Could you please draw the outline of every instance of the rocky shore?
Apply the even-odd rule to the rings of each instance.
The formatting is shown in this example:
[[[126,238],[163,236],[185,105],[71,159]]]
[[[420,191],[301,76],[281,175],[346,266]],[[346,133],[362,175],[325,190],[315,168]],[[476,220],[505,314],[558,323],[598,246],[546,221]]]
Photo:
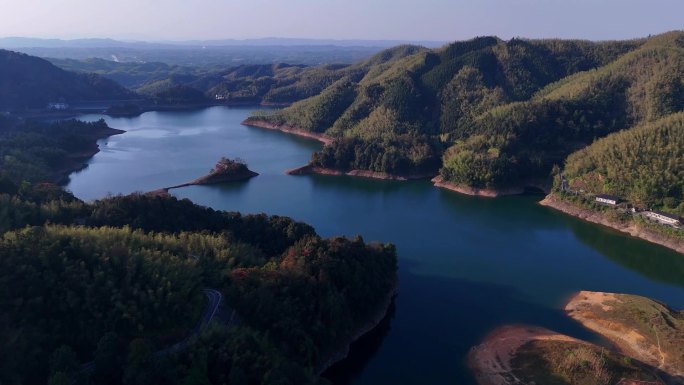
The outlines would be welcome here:
[[[275,130],[299,136],[317,140],[325,145],[329,145],[333,142],[333,138],[323,134],[306,131],[299,128],[283,124],[276,124],[264,120],[254,119],[246,119],[241,124],[246,126],[253,127]]]
[[[431,180],[435,187],[446,189],[455,192],[467,195],[492,198],[510,195],[519,195],[525,192],[525,187],[515,187],[504,189],[484,189],[455,184],[444,180],[443,176],[436,176]]]
[[[648,298],[625,294],[584,291],[580,291],[574,295],[566,305],[565,310],[569,316],[587,328],[599,334],[611,342],[624,354],[635,358],[661,370],[677,379],[677,383],[684,381],[684,347],[680,344],[684,334],[684,321],[681,320],[682,312],[674,311],[663,304]]]
[[[421,174],[395,175],[386,173],[367,170],[358,170],[342,171],[333,169],[318,167],[308,164],[304,166],[286,171],[286,174],[291,175],[310,175],[315,174],[322,175],[347,176],[386,180],[398,180],[402,181],[411,180],[428,179],[432,177],[432,174]]]
[[[621,222],[610,220],[601,212],[596,211],[577,206],[571,202],[564,200],[553,193],[546,196],[539,204],[549,207],[592,223],[599,224],[647,241],[658,244],[684,254],[684,241],[670,237],[642,227],[632,220]]]
[[[169,190],[191,186],[200,185],[207,185],[243,181],[248,180],[260,174],[247,169],[246,171],[233,174],[211,174],[201,177],[189,182],[148,192],[147,195],[164,197],[169,196]]]

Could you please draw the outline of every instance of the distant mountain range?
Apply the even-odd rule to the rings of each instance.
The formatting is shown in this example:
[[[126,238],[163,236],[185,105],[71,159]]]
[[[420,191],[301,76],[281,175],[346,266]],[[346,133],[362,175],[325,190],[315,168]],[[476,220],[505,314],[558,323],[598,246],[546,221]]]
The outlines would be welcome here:
[[[13,50],[44,58],[85,60],[94,58],[123,63],[141,63],[160,62],[165,64],[208,68],[213,67],[224,67],[245,64],[271,64],[284,63],[314,65],[340,63],[351,64],[367,58],[383,49],[408,42],[406,41],[380,40],[347,40],[279,38],[176,41],[151,42],[137,41],[122,41],[110,39],[77,39],[71,40],[27,38],[21,37],[0,38],[0,48]],[[443,45],[441,41],[416,41],[410,43],[430,47],[437,47]]]
[[[293,38],[275,38],[241,39],[201,40],[148,42],[144,41],[124,41],[105,38],[79,39],[64,40],[60,39],[49,39],[17,37],[0,38],[0,48],[10,49],[25,48],[118,48],[141,49],[161,49],[211,47],[270,47],[323,46],[350,47],[363,47],[386,48],[403,44],[411,44],[437,48],[447,43],[443,41],[380,40],[311,39]]]

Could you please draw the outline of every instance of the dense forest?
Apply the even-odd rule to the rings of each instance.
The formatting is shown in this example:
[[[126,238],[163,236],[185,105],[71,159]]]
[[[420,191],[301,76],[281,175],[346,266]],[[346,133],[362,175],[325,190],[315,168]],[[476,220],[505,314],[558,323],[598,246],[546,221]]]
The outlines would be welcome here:
[[[457,184],[491,188],[507,187],[533,180],[548,180],[553,165],[560,165],[569,154],[608,134],[684,110],[684,34],[679,31],[638,40],[594,43],[585,41],[512,39],[507,42],[490,36],[451,44],[435,51],[404,46],[384,53],[386,60],[377,60],[337,70],[338,78],[318,94],[274,113],[253,117],[329,135],[336,139],[332,146],[313,156],[312,160],[317,165],[342,169],[358,169],[405,174],[429,171]]]
[[[366,244],[360,237],[321,239],[310,226],[285,217],[222,212],[196,205],[188,200],[142,195],[121,196],[85,203],[51,182],[61,179],[65,170],[76,168],[85,151],[96,151],[96,138],[114,133],[103,121],[88,123],[73,121],[41,123],[0,116],[0,307],[0,384],[253,384],[320,383],[319,367],[352,340],[352,336],[385,308],[396,284],[396,252],[393,245]],[[236,312],[239,322],[221,312],[202,333],[194,333],[206,305],[204,288],[222,292],[224,307]],[[181,349],[168,350],[179,341],[186,341]]]
[[[303,99],[316,96],[334,83],[347,78],[357,79],[364,74],[372,64],[383,59],[375,56],[365,61],[352,65],[331,64],[311,67],[303,65],[278,64],[258,65],[243,65],[226,69],[210,70],[205,73],[192,76],[174,75],[154,81],[150,81],[136,88],[137,92],[157,100],[163,92],[180,87],[194,90],[203,94],[208,98],[213,99],[220,98],[220,101],[228,103],[275,104],[288,104]],[[384,60],[393,60],[392,54]],[[380,56],[387,55],[384,51]]]
[[[569,156],[563,170],[563,176],[567,179],[570,189],[594,194],[605,193],[616,195],[642,208],[657,208],[684,216],[684,113],[677,113],[655,121],[613,134],[598,140],[591,145]]]
[[[127,99],[135,97],[134,93],[113,81],[95,74],[75,73],[58,68],[46,60],[10,51],[0,50],[0,110],[13,109],[21,110],[25,108],[45,108],[48,103],[55,102],[97,101]]]
[[[102,120],[90,123],[74,120],[67,120],[49,123],[45,122],[27,121],[10,116],[0,116],[0,178],[5,177],[10,179],[19,185],[23,182],[35,183],[46,182],[59,182],[65,179],[71,171],[82,166],[84,160],[96,153],[98,149],[96,141],[101,138],[123,132],[111,128]]]
[[[396,252],[392,245],[367,245],[360,237],[350,240],[344,238],[320,239],[311,227],[282,217],[221,212],[195,205],[189,201],[139,195],[110,198],[86,204],[65,193],[61,196],[41,194],[26,187],[18,193],[0,195],[1,224],[0,249],[0,302],[2,306],[0,341],[3,347],[0,362],[0,382],[8,384],[52,384],[85,383],[100,384],[317,383],[321,381],[314,370],[340,347],[383,306],[396,281]],[[236,311],[241,321],[237,325],[220,318],[200,335],[192,337],[186,350],[160,356],[155,353],[188,336],[205,303],[201,288],[212,288],[223,292],[225,304]],[[83,372],[80,364],[93,360],[94,372]]]

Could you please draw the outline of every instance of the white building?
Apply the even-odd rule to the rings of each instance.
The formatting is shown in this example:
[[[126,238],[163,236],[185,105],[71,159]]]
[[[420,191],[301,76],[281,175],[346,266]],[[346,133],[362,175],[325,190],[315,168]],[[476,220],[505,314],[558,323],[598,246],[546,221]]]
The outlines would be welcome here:
[[[613,206],[618,204],[621,200],[619,197],[611,195],[605,194],[600,194],[595,196],[596,201],[604,204],[613,205]]]
[[[48,103],[47,108],[53,110],[65,110],[69,108],[69,106],[67,103],[59,102],[50,102],[52,103]]]
[[[681,221],[679,217],[675,215],[658,211],[646,211],[642,214],[648,218],[660,222],[660,223],[675,226],[681,225]]]

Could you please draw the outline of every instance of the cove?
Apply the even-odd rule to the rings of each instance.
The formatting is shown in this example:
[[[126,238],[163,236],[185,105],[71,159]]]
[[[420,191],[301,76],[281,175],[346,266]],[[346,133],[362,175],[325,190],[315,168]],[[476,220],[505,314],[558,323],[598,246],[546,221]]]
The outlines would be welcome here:
[[[384,323],[353,346],[351,356],[325,373],[335,384],[474,384],[464,362],[468,349],[495,327],[511,323],[534,324],[577,337],[597,341],[595,336],[564,315],[560,308],[575,290],[610,291],[648,296],[678,309],[684,308],[684,257],[672,251],[554,211],[536,204],[543,196],[516,196],[493,199],[470,197],[434,188],[429,181],[390,181],[324,176],[288,176],[283,171],[305,164],[320,143],[269,130],[244,127],[239,124],[252,109],[215,107],[197,111],[171,112],[149,112],[134,118],[114,118],[91,114],[79,117],[84,120],[105,119],[111,127],[128,131],[100,141],[101,151],[90,160],[87,168],[72,175],[68,188],[81,199],[90,200],[113,194],[146,191],[181,183],[206,174],[221,156],[241,157],[259,176],[245,182],[206,186],[194,186],[171,191],[175,196],[217,209],[255,213],[286,215],[313,225],[322,236],[361,234],[365,240],[396,243],[399,256],[400,292]]]

